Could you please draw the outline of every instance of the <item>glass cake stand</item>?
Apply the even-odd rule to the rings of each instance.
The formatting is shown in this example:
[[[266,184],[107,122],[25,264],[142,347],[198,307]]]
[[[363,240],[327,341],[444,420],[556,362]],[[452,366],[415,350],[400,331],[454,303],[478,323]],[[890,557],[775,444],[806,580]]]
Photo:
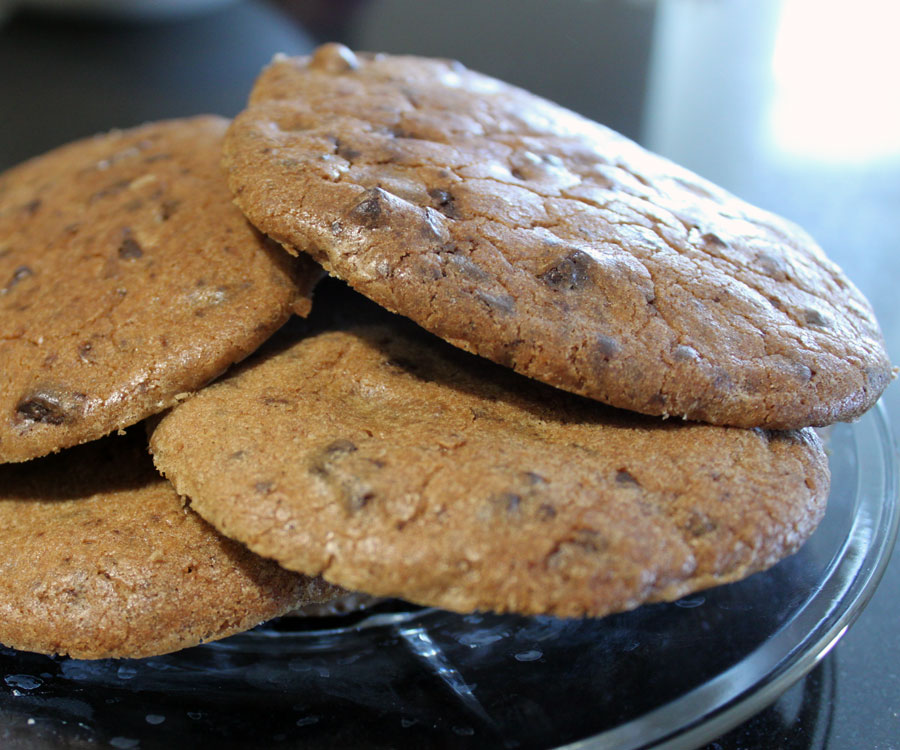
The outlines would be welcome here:
[[[897,472],[892,440],[883,411],[875,409],[853,424],[836,425],[825,432],[832,468],[832,488],[827,513],[819,529],[800,552],[766,572],[668,604],[655,604],[595,621],[486,615],[461,616],[390,601],[362,614],[334,618],[286,618],[239,636],[166,656],[130,661],[77,661],[0,649],[0,746],[7,748],[166,748],[191,746],[202,739],[218,748],[329,747],[434,748],[692,748],[713,739],[765,707],[821,660],[865,606],[885,568],[898,527]]]

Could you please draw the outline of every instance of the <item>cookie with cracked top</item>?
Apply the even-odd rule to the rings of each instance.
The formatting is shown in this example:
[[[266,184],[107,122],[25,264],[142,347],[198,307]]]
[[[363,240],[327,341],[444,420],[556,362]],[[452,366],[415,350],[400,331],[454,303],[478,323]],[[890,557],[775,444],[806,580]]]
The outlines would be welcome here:
[[[813,431],[779,432],[666,421],[620,410],[549,387],[447,345],[406,322],[409,328],[381,325],[322,332],[257,354],[239,369],[164,415],[150,437],[155,463],[200,514],[221,531],[290,569],[318,575],[347,589],[465,612],[478,610],[571,616],[598,616],[742,578],[789,555],[811,534],[824,510],[830,475],[822,448]]]
[[[0,175],[0,462],[22,461],[89,440],[134,423],[173,404],[179,395],[197,389],[258,347],[295,310],[305,314],[310,304],[310,288],[321,273],[308,258],[297,262],[252,227],[233,204],[220,164],[222,139],[229,121],[211,116],[145,125],[131,130],[115,131],[70,144],[24,163]]]
[[[0,560],[0,642],[14,648],[86,659],[143,657],[169,652],[243,631],[301,605],[324,601],[344,593],[323,581],[285,571],[270,560],[259,558],[234,541],[223,537],[185,505],[168,482],[157,474],[147,453],[143,429],[133,435],[108,437],[54,456],[0,467],[0,535],[4,552]]]
[[[379,304],[405,315],[455,345],[566,390],[643,413],[748,427],[792,428],[850,419],[872,406],[893,375],[870,305],[805,232],[787,221],[752,206],[602,126],[529,93],[444,60],[357,53],[329,44],[305,58],[278,58],[259,76],[247,109],[236,118],[225,141],[226,164],[237,203],[253,222],[292,252],[304,251]]]

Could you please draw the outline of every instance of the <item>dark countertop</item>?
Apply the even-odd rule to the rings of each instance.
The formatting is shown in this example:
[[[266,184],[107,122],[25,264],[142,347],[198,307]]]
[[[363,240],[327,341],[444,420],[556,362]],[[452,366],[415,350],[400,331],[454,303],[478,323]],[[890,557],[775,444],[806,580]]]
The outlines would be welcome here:
[[[894,361],[900,361],[900,305],[895,304],[900,270],[900,115],[896,107],[896,83],[878,76],[900,67],[900,58],[888,59],[878,40],[879,18],[870,16],[865,30],[852,18],[830,18],[827,10],[816,14],[816,24],[798,22],[802,2],[727,0],[657,4],[651,1],[517,0],[458,0],[451,5],[408,0],[331,3],[331,13],[312,14],[307,2],[307,32],[272,6],[247,1],[179,21],[132,24],[63,20],[17,13],[0,26],[0,169],[79,136],[149,120],[212,111],[231,116],[240,109],[257,70],[276,52],[307,53],[317,36],[341,38],[357,48],[448,56],[541,93],[620,130],[755,203],[793,219],[809,230],[874,304]],[[900,592],[900,557],[895,556],[869,605],[838,644],[815,669],[768,708],[707,747],[719,750],[770,748],[865,748],[883,750],[900,747],[900,641],[896,600]],[[893,431],[900,432],[900,392],[896,383],[883,398]]]

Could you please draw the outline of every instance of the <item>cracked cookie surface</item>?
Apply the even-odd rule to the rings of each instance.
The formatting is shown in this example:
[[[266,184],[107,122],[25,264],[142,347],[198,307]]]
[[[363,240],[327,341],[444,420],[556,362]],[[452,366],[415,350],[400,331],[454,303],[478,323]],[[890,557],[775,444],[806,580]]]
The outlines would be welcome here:
[[[326,45],[307,58],[278,58],[259,76],[247,109],[236,118],[226,140],[226,163],[237,202],[253,223],[293,252],[307,251],[331,272],[388,309],[401,313],[454,344],[553,385],[626,409],[722,424],[791,428],[851,419],[871,407],[892,376],[881,334],[866,300],[802,229],[748,204],[602,126],[526,92],[447,61],[355,53],[336,45]]]
[[[622,411],[547,386],[453,348],[407,323],[407,328],[375,326],[325,332],[257,354],[237,371],[165,414],[150,438],[155,463],[200,514],[223,532],[290,569],[317,575],[348,589],[461,611],[484,610],[569,616],[598,616],[738,579],[769,566],[797,549],[814,529],[824,510],[829,478],[823,449],[813,431],[773,432],[667,421]]]
[[[147,452],[143,429],[125,437],[112,436],[56,455],[21,464],[0,466],[0,531],[4,552],[0,564],[0,643],[23,650],[85,658],[137,658],[169,652],[243,631],[303,604],[323,601],[343,593],[323,581],[291,573],[221,535],[185,506],[168,481],[158,475]]]
[[[310,288],[319,275],[306,258],[297,263],[253,229],[233,203],[219,164],[226,119],[208,116],[112,132],[64,146],[0,174],[0,462],[21,461],[96,438],[171,406],[179,394],[195,390],[256,348],[296,310],[308,311]]]

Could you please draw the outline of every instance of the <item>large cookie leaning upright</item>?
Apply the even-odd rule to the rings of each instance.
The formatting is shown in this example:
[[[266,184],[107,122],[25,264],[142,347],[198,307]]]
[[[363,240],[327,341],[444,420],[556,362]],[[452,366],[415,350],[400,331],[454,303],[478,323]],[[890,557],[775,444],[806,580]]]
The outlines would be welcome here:
[[[452,609],[598,616],[741,578],[769,566],[797,549],[814,529],[824,509],[828,486],[828,465],[815,433],[753,430],[660,420],[619,410],[554,389],[457,350],[422,332],[374,326],[321,333],[254,360],[164,415],[150,438],[156,464],[198,512],[224,533],[290,569],[317,575],[352,590]]]
[[[0,174],[0,462],[24,460],[93,439],[173,405],[178,395],[198,388],[253,350],[288,318],[292,310],[308,311],[310,287],[319,276],[309,260],[296,261],[261,236],[234,206],[220,164],[222,139],[228,122],[220,117],[202,117],[113,132],[65,146]]]
[[[322,581],[290,573],[221,535],[185,506],[170,484],[154,470],[141,429],[126,437],[113,436],[24,464],[0,466],[0,539],[4,552],[0,562],[0,643],[23,650],[70,655],[78,658],[145,657],[191,646],[247,629],[305,603],[325,601],[342,592]]]
[[[330,44],[308,58],[277,59],[260,75],[247,108],[234,122],[226,140],[226,164],[237,203],[257,226],[291,250],[308,251],[328,269],[377,302],[412,319],[452,343],[559,387],[635,411],[732,425],[790,428],[853,418],[872,405],[892,376],[882,337],[867,301],[802,230],[733,196],[605,128],[538,97],[449,62],[410,57],[359,55]]]

